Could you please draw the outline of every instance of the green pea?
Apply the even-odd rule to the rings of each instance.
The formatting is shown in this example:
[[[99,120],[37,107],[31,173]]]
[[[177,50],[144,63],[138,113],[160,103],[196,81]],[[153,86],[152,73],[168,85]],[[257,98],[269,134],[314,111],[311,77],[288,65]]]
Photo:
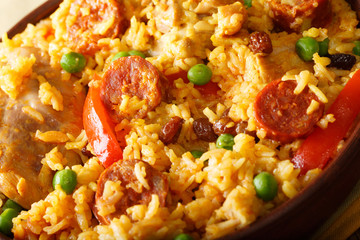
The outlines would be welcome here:
[[[326,39],[322,40],[324,41],[318,42],[319,46],[319,56],[324,57],[324,56],[328,56],[328,50],[329,40],[327,37]]]
[[[195,85],[204,85],[208,83],[211,79],[212,75],[212,73],[211,69],[207,66],[203,64],[197,64],[190,68],[187,74],[188,80],[194,84]]]
[[[55,190],[55,186],[59,184],[64,191],[68,194],[71,194],[74,190],[77,184],[77,176],[75,172],[73,170],[69,169],[65,169],[56,172],[53,179],[53,187]]]
[[[197,150],[193,150],[189,152],[193,155],[194,158],[200,158],[203,154],[204,152]]]
[[[244,4],[246,7],[247,8],[253,7],[252,6],[252,0],[244,0]]]
[[[127,53],[131,56],[135,56],[133,55],[139,56],[145,59],[146,57],[146,56],[143,52],[135,50],[132,50]]]
[[[277,194],[278,189],[278,185],[276,180],[274,176],[271,174],[267,172],[261,172],[253,179],[253,183],[256,191],[257,196],[265,201],[269,201],[274,199]]]
[[[229,150],[233,150],[233,145],[235,144],[234,139],[234,137],[230,134],[222,134],[217,138],[216,143],[216,147],[219,148],[223,148]]]
[[[11,236],[12,234],[11,230],[13,226],[12,219],[18,215],[20,213],[14,209],[10,208],[9,208],[5,210],[4,210],[0,216],[0,232],[8,236]]]
[[[355,46],[352,51],[353,53],[354,54],[360,56],[360,41],[354,41]]]
[[[296,46],[295,46],[298,56],[305,61],[311,61],[314,53],[319,52],[319,43],[314,39],[310,37],[302,37],[304,38],[300,38],[296,43]]]
[[[114,61],[119,58],[124,57],[130,56],[130,54],[129,53],[125,51],[120,51],[122,52],[118,52],[112,59],[112,61]]]
[[[71,53],[64,54],[61,59],[60,64],[63,69],[67,72],[72,73],[76,73],[81,71],[85,68],[86,64],[86,60],[84,56],[82,54],[74,52],[69,52]]]
[[[173,239],[176,240],[193,240],[193,236],[192,238],[190,235],[183,233],[182,233],[178,235]]]
[[[5,203],[2,208],[4,210],[10,208],[16,210],[18,212],[20,212],[23,208],[18,204],[12,200],[10,199],[8,199]]]

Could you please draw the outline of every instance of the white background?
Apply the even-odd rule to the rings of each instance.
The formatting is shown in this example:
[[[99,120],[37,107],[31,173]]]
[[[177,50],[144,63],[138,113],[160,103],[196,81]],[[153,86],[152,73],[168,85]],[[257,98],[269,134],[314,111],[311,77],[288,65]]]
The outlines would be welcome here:
[[[0,37],[8,30],[26,15],[36,8],[38,6],[47,1],[45,0],[0,0]]]

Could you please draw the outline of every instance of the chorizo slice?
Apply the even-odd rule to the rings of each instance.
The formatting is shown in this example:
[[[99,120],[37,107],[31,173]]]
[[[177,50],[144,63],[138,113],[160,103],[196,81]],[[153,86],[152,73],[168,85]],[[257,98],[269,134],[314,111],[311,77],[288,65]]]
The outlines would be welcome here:
[[[267,4],[269,5],[270,15],[274,20],[276,24],[285,30],[289,32],[299,32],[303,30],[307,29],[311,27],[325,27],[331,20],[331,5],[329,0],[297,0],[292,3],[281,3],[284,1],[278,0],[267,0]]]
[[[102,38],[115,38],[122,30],[124,17],[122,11],[123,8],[117,0],[102,0],[92,1],[76,0],[70,5],[66,19],[64,19],[66,25],[67,39],[73,49],[83,54],[94,55],[100,48],[97,42]]]
[[[294,90],[298,83],[294,80],[283,81],[278,80],[269,83],[263,90],[259,92],[255,99],[254,106],[255,119],[259,127],[265,129],[267,138],[285,143],[291,142],[293,140],[305,136],[311,132],[315,124],[319,121],[323,114],[324,109],[324,105],[312,91],[306,86],[302,92],[298,94],[294,94]],[[317,108],[314,108],[308,115],[307,111],[313,99],[319,103]]]
[[[94,213],[101,224],[109,224],[112,219],[116,217],[120,217],[121,215],[126,214],[126,209],[132,206],[142,204],[146,205],[151,201],[153,193],[159,197],[159,203],[161,207],[165,207],[167,193],[169,188],[166,176],[145,162],[138,160],[123,160],[115,163],[105,170],[101,175],[98,181],[98,185],[95,200]],[[120,181],[122,192],[121,197],[114,201],[114,196],[104,196],[106,191],[105,186],[108,181],[116,182]],[[145,179],[148,185],[148,189],[144,186],[139,189],[137,186],[141,185],[141,184],[135,173],[135,165],[141,162],[141,166],[145,167],[146,174]],[[109,214],[104,216],[100,214],[101,209],[109,206],[113,206],[116,208]]]
[[[162,95],[160,83],[160,76],[157,69],[148,61],[138,56],[121,57],[113,62],[103,76],[101,88],[100,92],[102,101],[113,119],[117,122],[119,122],[124,119],[144,118],[150,110],[151,111],[160,104]]]

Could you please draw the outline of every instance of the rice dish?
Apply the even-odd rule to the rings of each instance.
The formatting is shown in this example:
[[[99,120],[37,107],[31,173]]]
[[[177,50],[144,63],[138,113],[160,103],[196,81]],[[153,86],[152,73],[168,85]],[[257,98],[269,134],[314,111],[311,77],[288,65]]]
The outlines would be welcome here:
[[[184,232],[194,239],[216,239],[246,227],[296,195],[318,176],[331,158],[343,145],[346,134],[336,143],[336,151],[332,151],[326,161],[313,165],[300,162],[299,152],[303,143],[318,130],[325,130],[340,121],[332,107],[341,92],[360,67],[358,51],[360,32],[356,13],[345,0],[272,1],[268,0],[237,1],[229,0],[100,0],[95,1],[64,0],[53,14],[35,25],[28,24],[26,30],[10,39],[4,35],[0,44],[0,106],[1,110],[0,147],[0,205],[11,199],[24,208],[12,221],[11,235],[16,239],[172,239]],[[74,189],[68,191],[60,184],[53,184],[56,174],[65,170],[72,170],[76,177]],[[255,178],[265,171],[275,182],[274,192],[263,195],[256,185]],[[64,67],[64,55],[72,52],[84,57],[84,66],[78,71]],[[310,61],[301,53],[301,40],[316,42],[317,50],[310,54]],[[210,76],[192,77],[194,66],[210,72]],[[320,49],[322,43],[327,43],[325,55]],[[200,82],[207,77],[210,82]]]

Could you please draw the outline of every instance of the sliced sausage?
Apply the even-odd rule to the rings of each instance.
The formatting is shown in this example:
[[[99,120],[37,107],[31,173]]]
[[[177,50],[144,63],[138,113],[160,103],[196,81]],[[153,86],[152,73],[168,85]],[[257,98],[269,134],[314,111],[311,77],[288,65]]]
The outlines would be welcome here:
[[[115,121],[119,122],[123,119],[144,118],[148,112],[153,110],[156,106],[160,104],[162,94],[160,84],[160,77],[157,69],[148,61],[138,56],[130,56],[128,57],[123,57],[118,59],[113,62],[103,76],[101,90],[100,89],[101,98],[105,106]],[[128,103],[125,110],[119,108],[123,100],[123,95],[129,96],[130,98],[135,96],[142,100],[146,101],[137,108],[131,109],[135,107]]]
[[[211,124],[207,118],[200,118],[193,121],[193,129],[198,138],[204,141],[211,142],[215,141],[217,139],[217,135],[215,133],[213,129],[213,125]]]
[[[100,38],[114,38],[120,33],[123,25],[123,19],[122,7],[118,1],[114,0],[104,0],[90,1],[76,0],[71,3],[66,19],[64,19],[66,26],[67,38],[72,48],[81,53],[90,55],[94,55],[100,48],[97,43]]]
[[[153,193],[154,194],[158,195],[160,206],[164,208],[168,189],[168,182],[166,176],[145,162],[142,163],[145,168],[146,175],[145,179],[149,186],[149,190],[142,186],[142,191],[140,192],[135,191],[132,187],[141,184],[136,176],[134,170],[136,164],[142,162],[139,160],[123,160],[115,163],[105,170],[101,175],[98,181],[98,185],[95,200],[94,212],[99,221],[103,224],[109,224],[114,217],[120,217],[122,214],[126,214],[126,209],[132,206],[142,204],[146,205],[151,201]],[[107,204],[107,200],[103,196],[105,184],[108,181],[121,181],[121,185],[123,194],[119,200],[115,203],[110,204],[114,204],[116,211],[106,216],[101,216],[99,213],[99,209]]]
[[[278,0],[267,0],[267,4],[269,5],[270,12],[270,16],[272,16],[276,24],[285,30],[289,32],[299,32],[307,29],[311,27],[325,27],[331,20],[331,5],[329,0],[300,0],[294,1],[293,5],[289,4],[281,3],[284,1]]]
[[[170,118],[170,121],[163,126],[160,132],[159,137],[160,140],[167,145],[168,144],[176,142],[177,139],[180,133],[184,120],[177,116]]]
[[[270,83],[261,91],[258,93],[254,104],[255,116],[258,126],[266,131],[266,137],[283,143],[287,143],[297,138],[305,136],[311,132],[314,126],[323,115],[324,104],[320,102],[316,95],[307,87],[299,94],[294,94],[294,90],[298,83],[294,80],[284,81],[278,80]],[[312,100],[319,102],[319,107],[311,113],[307,115],[307,110]]]
[[[257,53],[261,53],[270,54],[273,50],[272,43],[270,37],[267,33],[263,32],[254,32],[250,34],[249,39],[249,47],[252,52]]]

